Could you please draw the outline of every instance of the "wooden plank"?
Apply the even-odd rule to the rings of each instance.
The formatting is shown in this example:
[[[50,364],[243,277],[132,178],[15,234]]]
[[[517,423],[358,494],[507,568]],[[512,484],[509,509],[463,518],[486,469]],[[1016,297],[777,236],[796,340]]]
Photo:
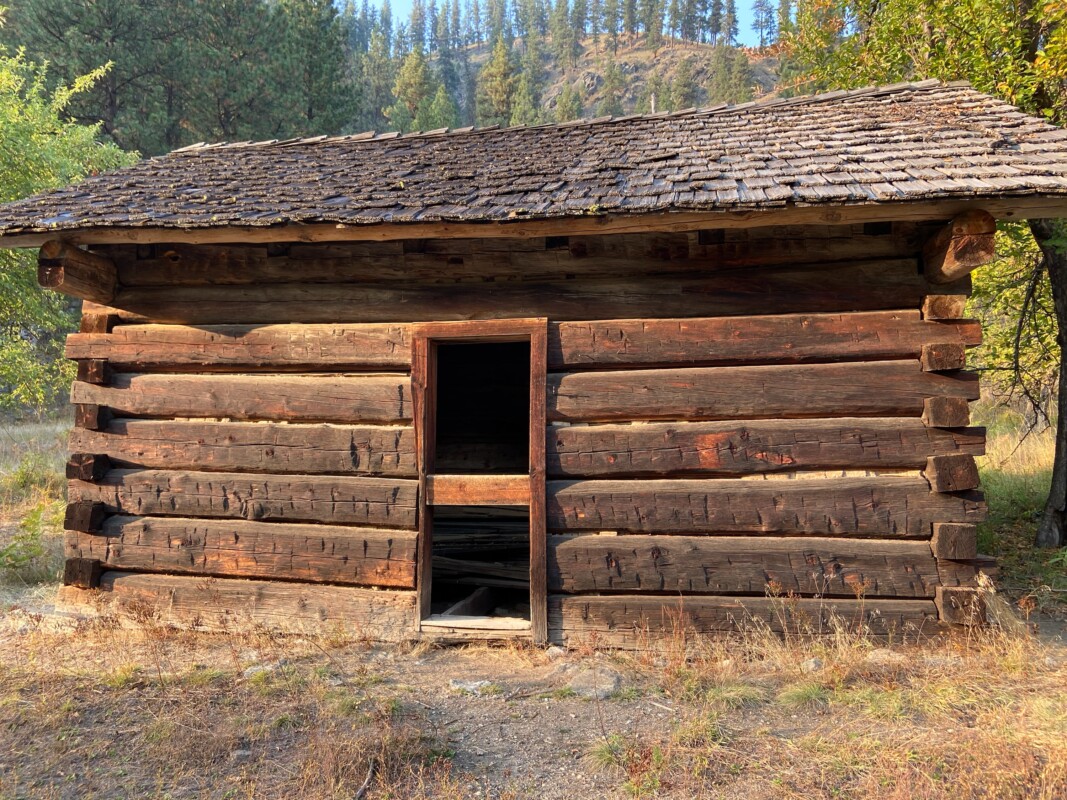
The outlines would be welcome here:
[[[953,428],[964,427],[968,425],[970,421],[968,398],[956,396],[936,396],[924,398],[921,418],[924,424],[931,427]]]
[[[105,334],[110,332],[119,322],[119,316],[112,314],[105,314],[95,313],[91,310],[87,310],[82,312],[79,328],[79,332],[83,334]],[[83,302],[83,309],[88,304]],[[91,309],[93,304],[89,304]]]
[[[929,457],[923,475],[929,482],[932,490],[936,492],[957,492],[977,488],[980,482],[978,470],[974,457],[967,454],[948,454]]]
[[[529,534],[531,634],[534,645],[545,645],[548,640],[547,595],[547,540],[546,495],[547,457],[546,449],[548,333],[548,321],[543,319],[531,338],[529,443],[530,449],[529,492]]]
[[[639,278],[583,279],[542,282],[497,282],[442,284],[418,283],[362,284],[280,284],[237,286],[122,289],[110,308],[100,307],[96,313],[116,313],[126,321],[174,323],[192,325],[275,323],[280,320],[304,323],[361,323],[547,317],[556,320],[673,317],[860,311],[917,307],[933,287],[918,272],[915,260],[904,260],[828,266],[817,269],[783,269],[717,273],[652,281]],[[967,293],[970,283],[966,280],[947,289]]]
[[[940,230],[923,246],[924,274],[934,283],[948,283],[967,275],[974,269],[995,259],[996,221],[992,215],[983,210],[971,210],[958,216]]]
[[[440,616],[485,616],[493,610],[497,603],[497,599],[491,587],[482,586],[474,590],[471,594],[449,607]]]
[[[530,501],[530,479],[528,475],[439,475],[428,475],[426,483],[427,504],[438,506],[505,506],[528,505]]]
[[[915,360],[865,363],[820,364],[632,370],[608,372],[551,373],[548,379],[548,419],[554,421],[610,421],[614,420],[795,418],[841,416],[921,416],[926,398],[937,395],[976,400],[979,393],[977,376],[970,373],[926,373]]]
[[[342,525],[362,525],[414,529],[416,522],[417,481],[391,478],[252,475],[244,474],[150,470],[113,470],[99,483],[70,481],[68,494],[72,502],[85,501],[104,503],[109,513],[191,517],[206,517],[291,522],[323,522]]]
[[[931,550],[933,555],[938,559],[959,560],[973,560],[978,558],[977,541],[977,526],[972,524],[954,523],[934,523],[932,529]]]
[[[406,375],[176,375],[117,373],[107,388],[75,381],[72,390],[72,402],[106,406],[124,414],[152,417],[222,417],[245,420],[274,420],[395,423],[411,420],[410,381]]]
[[[107,472],[113,467],[108,456],[95,453],[76,452],[71,455],[66,464],[65,475],[66,479],[76,479],[86,481],[96,481],[102,479]],[[87,432],[76,429],[71,434]]]
[[[767,209],[727,211],[678,211],[570,216],[549,219],[511,220],[492,222],[433,221],[342,225],[331,223],[245,226],[233,225],[204,228],[154,227],[149,226],[111,227],[101,226],[61,232],[9,234],[0,238],[3,247],[36,247],[60,234],[66,242],[81,244],[173,243],[205,244],[224,243],[376,241],[436,238],[524,238],[569,235],[591,235],[747,228],[777,225],[833,225],[870,222],[947,220],[972,209],[982,209],[999,219],[1015,220],[1064,216],[1066,204],[1062,196],[1036,195],[1029,197],[969,197],[923,201],[897,201],[806,206],[785,205]]]
[[[77,364],[77,380],[93,384],[103,385],[108,383],[110,379],[111,370],[106,359],[94,358],[79,360]]]
[[[946,430],[926,427],[919,420],[904,418],[874,419],[845,419],[821,420],[756,420],[749,422],[668,422],[549,427],[547,441],[547,467],[552,477],[606,477],[691,475],[726,476],[803,470],[848,469],[923,469],[929,456],[961,452],[976,455],[984,454],[985,430],[980,428]]]
[[[416,532],[323,525],[154,517],[112,516],[103,524],[99,535],[72,532],[67,535],[67,557],[98,559],[107,569],[275,579],[406,588],[414,588]]]
[[[64,568],[62,580],[62,585],[84,589],[94,589],[98,588],[103,570],[101,562],[97,559],[85,558],[68,558],[64,563]]]
[[[417,597],[416,604],[416,627],[424,619],[431,615],[432,601],[432,567],[434,524],[432,507],[428,504],[428,475],[434,470],[436,437],[436,364],[432,344],[426,337],[412,336],[412,394],[414,411],[413,418],[416,447],[416,461],[419,484],[417,516],[418,530]]]
[[[655,366],[688,365],[718,366],[846,360],[859,361],[917,358],[930,343],[964,345],[981,336],[979,324],[963,321],[955,325],[923,321],[917,309],[892,311],[828,314],[793,314],[684,319],[651,319],[553,323],[550,329],[549,367],[553,369],[594,369],[646,365]]]
[[[410,427],[377,425],[365,426],[239,422],[205,422],[197,420],[157,420],[117,419],[111,421],[105,430],[96,432],[76,428],[70,433],[69,445],[72,450],[104,454],[118,466],[174,469],[271,473],[327,474],[358,474],[412,477],[416,475],[414,433]]]
[[[548,483],[548,530],[558,532],[590,530],[644,533],[689,533],[711,535],[726,533],[801,534],[872,537],[930,538],[932,522],[981,522],[986,507],[979,493],[943,494],[931,492],[925,480],[918,477],[812,479],[789,481],[747,481],[720,479],[597,481],[553,481]]]
[[[817,595],[855,597],[933,597],[940,580],[936,561],[926,542],[818,538],[662,536],[584,536],[552,537],[549,544],[549,590],[571,593],[645,592],[695,594]]]
[[[362,369],[407,369],[411,366],[408,326],[391,324],[347,325],[336,324],[218,325],[199,327],[148,324],[118,326],[109,333],[75,333],[67,336],[66,355],[72,359],[107,359],[114,366],[126,369],[165,366],[169,369],[184,368],[223,370],[232,368],[283,370],[311,368]]]
[[[153,618],[165,624],[212,631],[232,632],[258,627],[281,632],[304,634],[319,632],[382,641],[403,641],[414,637],[414,593],[410,591],[391,591],[350,587],[264,581],[107,571],[101,575],[99,596],[87,597],[68,591],[60,599],[69,604],[106,602],[138,619]]]
[[[40,286],[75,297],[101,303],[111,302],[115,297],[118,287],[116,266],[109,258],[86,251],[57,239],[52,239],[42,244],[39,252],[37,278]]]
[[[576,646],[585,644],[630,649],[644,649],[662,639],[689,638],[693,635],[746,632],[800,635],[827,634],[843,629],[869,633],[876,636],[893,635],[896,640],[913,640],[940,632],[935,605],[931,600],[837,599],[690,596],[674,598],[643,595],[592,597],[551,595],[549,601],[551,639],[556,643]]]

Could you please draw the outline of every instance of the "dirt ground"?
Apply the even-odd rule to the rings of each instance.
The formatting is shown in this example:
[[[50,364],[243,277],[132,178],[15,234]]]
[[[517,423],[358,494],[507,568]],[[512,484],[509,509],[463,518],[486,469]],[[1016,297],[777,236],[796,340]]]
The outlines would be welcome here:
[[[0,624],[0,798],[538,798],[551,799],[649,797],[694,798],[1067,798],[1067,648],[1057,632],[1032,635],[1002,630],[898,647],[846,632],[818,641],[783,641],[757,631],[727,641],[677,637],[652,652],[624,654],[482,646],[435,648],[419,645],[382,646],[327,636],[279,637],[258,629],[215,635],[173,630],[146,617],[133,627],[108,618],[92,621],[53,612],[44,593],[7,607]]]

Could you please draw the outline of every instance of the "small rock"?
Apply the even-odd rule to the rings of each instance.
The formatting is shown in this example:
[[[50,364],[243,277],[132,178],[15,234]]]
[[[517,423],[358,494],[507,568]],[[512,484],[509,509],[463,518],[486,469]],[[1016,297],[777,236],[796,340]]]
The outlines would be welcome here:
[[[866,661],[869,665],[876,666],[902,666],[908,663],[909,659],[903,654],[892,650],[888,648],[876,648],[867,654]]]
[[[245,669],[242,674],[242,677],[246,680],[250,679],[260,674],[267,674],[272,673],[276,670],[276,666],[272,664],[255,664]]]
[[[554,645],[547,648],[545,652],[546,655],[550,661],[556,661],[566,656],[566,650],[559,646]]]
[[[587,669],[579,671],[569,681],[568,686],[577,696],[593,699],[605,699],[620,689],[623,681],[622,675],[613,668],[602,665],[596,665]]]
[[[461,694],[476,696],[483,696],[492,684],[489,680],[466,681],[455,679],[451,679],[449,683],[451,689]]]
[[[822,669],[824,667],[822,660],[817,657],[814,657],[801,663],[800,668],[803,673],[808,674],[816,672]]]
[[[252,756],[252,750],[244,749],[233,750],[231,754],[231,760],[235,762],[243,762],[249,760]]]

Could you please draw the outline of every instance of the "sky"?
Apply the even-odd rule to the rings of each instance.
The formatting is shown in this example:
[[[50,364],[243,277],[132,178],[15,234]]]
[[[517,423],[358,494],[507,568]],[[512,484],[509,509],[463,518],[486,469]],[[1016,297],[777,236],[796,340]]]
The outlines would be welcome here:
[[[739,42],[744,45],[754,46],[758,44],[758,37],[752,30],[752,11],[751,4],[745,0],[740,0],[737,4],[737,9],[739,25]],[[391,7],[395,18],[405,18],[409,15],[412,4],[411,0],[391,0]],[[380,0],[372,0],[372,5],[380,5]]]

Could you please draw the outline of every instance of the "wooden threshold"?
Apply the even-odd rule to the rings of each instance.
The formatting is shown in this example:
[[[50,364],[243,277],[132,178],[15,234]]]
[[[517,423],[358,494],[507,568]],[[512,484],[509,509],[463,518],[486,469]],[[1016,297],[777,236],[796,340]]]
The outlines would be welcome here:
[[[531,496],[530,475],[475,475],[467,474],[445,475],[426,475],[426,501],[428,505],[449,506],[506,506],[529,505]]]
[[[517,631],[529,631],[531,627],[530,620],[516,617],[477,616],[435,614],[421,621],[422,628],[433,628],[467,630]]]

